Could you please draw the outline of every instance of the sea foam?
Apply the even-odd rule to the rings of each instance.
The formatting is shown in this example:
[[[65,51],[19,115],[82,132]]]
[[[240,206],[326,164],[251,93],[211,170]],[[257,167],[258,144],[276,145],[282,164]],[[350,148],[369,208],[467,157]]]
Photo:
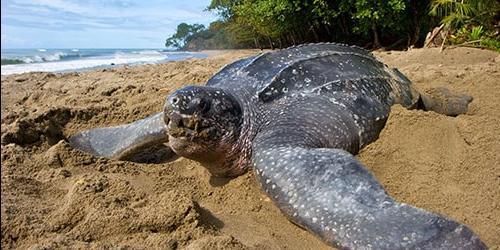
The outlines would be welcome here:
[[[63,51],[48,51],[42,55],[35,55],[23,56],[21,60],[25,62],[24,64],[9,64],[1,66],[1,75],[6,75],[30,72],[60,72],[77,71],[101,67],[112,67],[115,65],[124,65],[147,64],[156,63],[173,60],[182,60],[195,57],[200,58],[207,57],[204,54],[191,52],[177,52],[150,50],[95,50],[87,49],[79,50],[75,49],[69,50]]]
[[[4,75],[16,74],[30,72],[38,71],[45,72],[59,72],[64,71],[79,70],[98,67],[100,66],[113,65],[131,64],[138,63],[152,63],[161,61],[167,58],[164,56],[159,56],[155,57],[147,57],[139,58],[123,57],[104,59],[86,59],[82,60],[60,61],[56,61],[40,63],[17,64],[15,65],[1,65],[1,74]]]

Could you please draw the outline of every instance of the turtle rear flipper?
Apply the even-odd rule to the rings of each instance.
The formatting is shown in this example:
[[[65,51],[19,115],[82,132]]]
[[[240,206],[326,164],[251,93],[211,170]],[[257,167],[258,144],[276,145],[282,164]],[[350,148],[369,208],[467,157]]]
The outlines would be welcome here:
[[[96,156],[122,160],[130,160],[134,161],[134,157],[139,153],[143,152],[149,148],[159,148],[164,151],[164,156],[168,158],[176,156],[169,148],[162,145],[168,141],[168,136],[166,132],[166,126],[163,119],[163,112],[162,112],[131,123],[117,126],[104,128],[99,128],[81,132],[69,138],[69,142],[72,147],[89,153]],[[143,159],[139,161],[147,161]]]
[[[346,249],[486,249],[486,245],[468,227],[443,216],[396,201],[389,196],[371,173],[349,153],[341,149],[325,148],[309,148],[294,144],[277,145],[263,142],[253,146],[254,152],[253,163],[257,177],[265,191],[282,211],[295,223],[315,234],[329,244]]]
[[[422,108],[427,111],[434,111],[434,112],[450,116],[456,116],[461,114],[465,114],[468,110],[468,105],[473,99],[470,95],[453,93],[449,89],[442,87],[432,88],[427,90],[421,94],[421,100]]]

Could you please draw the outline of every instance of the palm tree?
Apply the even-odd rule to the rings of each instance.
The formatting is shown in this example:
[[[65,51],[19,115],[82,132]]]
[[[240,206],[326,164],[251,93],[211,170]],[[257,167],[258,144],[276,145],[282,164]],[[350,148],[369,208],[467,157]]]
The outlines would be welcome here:
[[[432,0],[429,13],[431,16],[435,16],[442,19],[440,29],[444,29],[445,35],[443,45],[444,45],[448,36],[466,25],[479,25],[488,28],[493,28],[493,21],[495,16],[500,10],[500,3],[496,0]]]
[[[500,3],[496,0],[433,0],[431,2],[430,15],[442,18],[441,23],[450,28],[456,29],[466,24],[476,23],[485,26],[492,25],[489,23],[500,10]]]

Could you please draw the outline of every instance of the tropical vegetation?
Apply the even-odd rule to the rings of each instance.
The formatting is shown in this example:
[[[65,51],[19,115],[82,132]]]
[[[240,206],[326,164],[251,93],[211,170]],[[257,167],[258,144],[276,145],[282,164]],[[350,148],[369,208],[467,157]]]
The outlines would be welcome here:
[[[444,36],[444,43],[494,48],[500,49],[499,35],[500,23],[500,3],[496,0],[324,0],[212,0],[206,11],[216,12],[220,19],[213,22],[207,27],[199,24],[180,23],[177,28],[176,33],[167,39],[165,45],[171,48],[195,50],[196,49],[257,48],[278,48],[310,42],[336,42],[354,44],[368,48],[404,49],[413,46],[419,47],[423,46],[428,33],[437,27]]]

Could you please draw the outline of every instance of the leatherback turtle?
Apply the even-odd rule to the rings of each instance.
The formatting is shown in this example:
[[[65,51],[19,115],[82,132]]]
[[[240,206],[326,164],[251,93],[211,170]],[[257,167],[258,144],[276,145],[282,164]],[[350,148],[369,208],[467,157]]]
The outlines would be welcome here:
[[[95,129],[79,133],[68,139],[72,146],[101,157],[120,158],[132,154],[138,149],[165,142],[178,155],[201,162],[214,176],[237,176],[252,168],[264,191],[290,220],[316,235],[329,244],[337,247],[359,249],[397,249],[404,248],[427,249],[485,249],[485,245],[469,228],[448,218],[395,200],[389,196],[371,173],[352,155],[377,138],[388,117],[391,105],[398,104],[412,109],[419,105],[438,106],[440,112],[455,115],[464,111],[470,101],[470,97],[456,96],[441,90],[447,102],[419,94],[405,76],[397,70],[389,68],[364,49],[338,44],[323,43],[302,45],[249,57],[229,64],[209,79],[205,86],[188,86],[178,90],[167,97],[163,111],[139,121],[115,127]]]

